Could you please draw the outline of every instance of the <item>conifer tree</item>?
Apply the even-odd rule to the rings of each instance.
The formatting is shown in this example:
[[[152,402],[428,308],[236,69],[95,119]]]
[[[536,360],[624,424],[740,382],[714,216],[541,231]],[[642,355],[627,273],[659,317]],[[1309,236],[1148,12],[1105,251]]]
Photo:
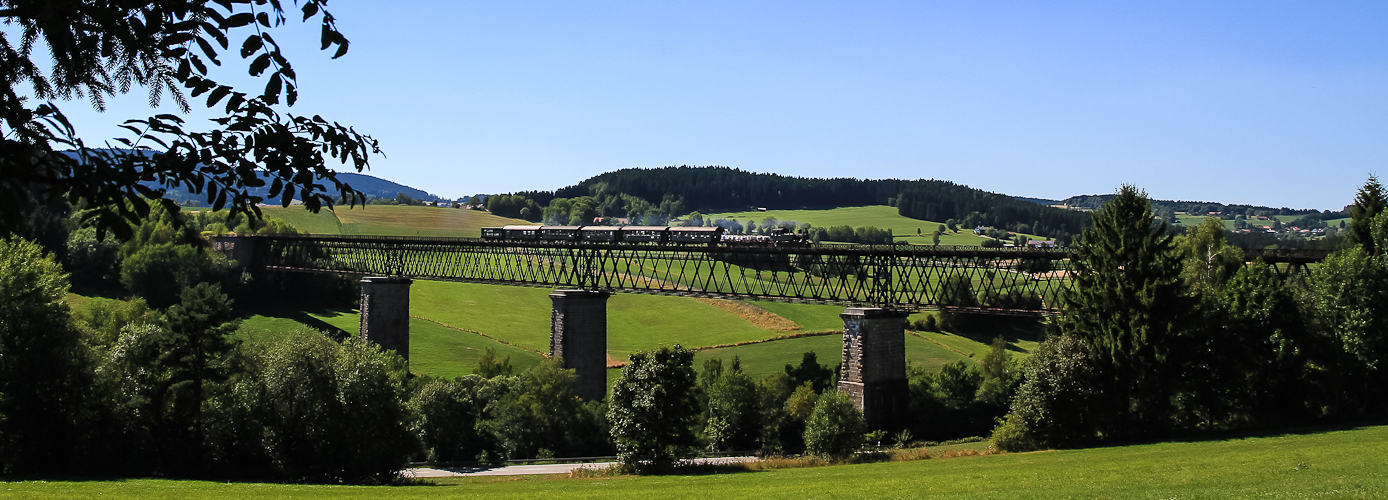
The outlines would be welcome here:
[[[1355,201],[1349,210],[1351,216],[1350,231],[1351,242],[1362,244],[1369,255],[1375,254],[1375,246],[1371,232],[1371,228],[1374,217],[1383,212],[1388,205],[1388,196],[1375,175],[1370,175],[1367,181],[1357,192]]]
[[[1106,382],[1104,404],[1111,405],[1105,413],[1111,420],[1099,432],[1106,437],[1148,431],[1169,415],[1169,403],[1180,371],[1176,363],[1182,333],[1192,308],[1180,275],[1182,262],[1164,223],[1156,221],[1147,194],[1132,185],[1124,185],[1114,198],[1093,214],[1093,223],[1074,246],[1071,264],[1075,283],[1061,301],[1062,313],[1056,324],[1061,333],[1077,337],[1090,347],[1090,357]]]

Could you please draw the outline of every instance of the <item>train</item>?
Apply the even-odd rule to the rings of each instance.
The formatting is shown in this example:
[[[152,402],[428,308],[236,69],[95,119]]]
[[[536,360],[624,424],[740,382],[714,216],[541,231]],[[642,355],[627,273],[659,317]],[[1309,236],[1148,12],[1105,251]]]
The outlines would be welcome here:
[[[501,227],[481,227],[481,235],[484,240],[604,243],[694,244],[718,245],[723,244],[751,244],[790,245],[806,243],[805,236],[774,227],[771,235],[727,235],[724,227],[611,226],[547,226],[510,225]]]

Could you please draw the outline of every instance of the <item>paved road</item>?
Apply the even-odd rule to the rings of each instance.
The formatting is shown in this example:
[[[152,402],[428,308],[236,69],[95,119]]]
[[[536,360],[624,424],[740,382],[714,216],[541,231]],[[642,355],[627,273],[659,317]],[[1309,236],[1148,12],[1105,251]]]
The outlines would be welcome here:
[[[491,467],[412,468],[404,471],[403,476],[411,478],[428,478],[470,476],[495,476],[545,474],[566,474],[579,467],[604,468],[616,463],[614,462],[600,462],[598,463],[579,463],[536,465],[518,465]],[[757,460],[757,457],[718,457],[694,459],[690,462],[701,464],[725,464],[738,463]]]

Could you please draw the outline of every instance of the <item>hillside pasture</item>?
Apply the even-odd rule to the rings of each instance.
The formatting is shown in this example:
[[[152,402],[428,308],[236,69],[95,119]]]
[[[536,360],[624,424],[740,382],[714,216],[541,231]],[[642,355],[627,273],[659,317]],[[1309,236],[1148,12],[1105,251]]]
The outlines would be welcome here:
[[[480,228],[518,224],[531,224],[526,221],[495,216],[485,211],[434,207],[381,205],[359,206],[350,209],[340,207],[336,214],[341,221],[341,234],[395,236],[468,237],[475,238],[480,237]]]
[[[933,245],[932,234],[944,221],[925,221],[899,215],[896,207],[881,205],[872,206],[846,207],[823,210],[781,210],[726,212],[703,215],[706,221],[715,218],[737,220],[745,224],[750,220],[760,225],[769,216],[781,221],[787,220],[811,224],[816,227],[828,227],[845,225],[855,228],[872,226],[881,229],[890,229],[898,242],[919,245]],[[959,233],[946,231],[941,237],[940,245],[978,246],[987,238],[974,235],[971,228],[959,227]],[[1024,235],[1031,239],[1046,239],[1038,235]]]
[[[335,235],[342,234],[342,224],[335,212],[331,210],[324,209],[315,214],[300,206],[292,206],[290,207],[261,207],[262,214],[266,219],[275,218],[283,220],[302,232],[313,234],[322,234]],[[348,210],[348,207],[337,207],[338,210]]]
[[[1254,218],[1248,218],[1246,221],[1250,228],[1265,227],[1272,227],[1274,223],[1274,219],[1278,220],[1285,224],[1289,223],[1304,216],[1279,216],[1271,216],[1266,220],[1261,220]],[[1181,222],[1175,226],[1192,228],[1200,226],[1208,216],[1188,215],[1189,214],[1177,213],[1176,218]],[[1326,220],[1327,226],[1338,228],[1342,221],[1348,226],[1350,219],[1346,218]],[[1235,230],[1235,220],[1222,220],[1226,230]]]
[[[784,371],[785,365],[799,365],[805,352],[814,352],[818,363],[831,367],[841,362],[843,338],[839,332],[829,334],[777,340],[744,345],[701,350],[695,355],[695,368],[701,371],[705,359],[721,359],[725,367],[729,365],[734,357],[738,358],[744,372],[755,378],[759,378]],[[908,334],[905,339],[905,356],[907,363],[924,367],[929,372],[938,372],[943,365],[968,358],[956,349],[919,336]],[[974,350],[975,346],[968,346],[967,350]],[[982,361],[980,354],[975,361]]]
[[[902,216],[897,213],[897,208],[884,205],[846,207],[824,210],[781,210],[730,212],[703,215],[706,221],[715,218],[737,220],[745,224],[750,220],[760,225],[769,216],[781,221],[787,220],[811,224],[816,227],[828,227],[845,225],[855,228],[872,226],[881,229],[890,229],[898,241],[914,244],[932,244],[931,234],[944,221],[925,221]],[[947,232],[941,236],[941,245],[979,245],[984,239],[973,234],[971,230],[961,229],[959,233]],[[918,228],[922,234],[917,236]]]
[[[822,364],[835,365],[841,353],[842,306],[755,301],[750,304],[802,327],[791,331],[762,329],[745,318],[705,300],[680,297],[615,293],[608,301],[608,351],[612,362],[625,362],[634,351],[678,344],[699,351],[696,368],[707,358],[739,359],[750,374],[761,376],[781,371],[785,364],[798,364],[804,352],[816,351]],[[411,286],[411,370],[419,374],[448,377],[470,374],[478,357],[487,347],[495,348],[500,356],[510,356],[517,371],[536,364],[549,349],[551,304],[549,289],[420,280]],[[265,308],[244,316],[240,335],[243,339],[270,340],[301,325],[342,335],[357,335],[360,321],[356,310]],[[970,332],[965,336],[934,332],[907,333],[906,358],[935,371],[944,364],[963,359],[981,360],[997,331]],[[1012,343],[1015,355],[1024,355],[1036,346],[1034,337],[1003,333]],[[824,335],[789,338],[778,337],[828,332]],[[609,382],[616,379],[620,370],[609,370]]]
[[[417,281],[411,289],[411,315],[450,326],[478,332],[527,350],[548,352],[552,304],[549,298],[550,289],[445,282]],[[718,307],[691,298],[632,294],[614,294],[608,301],[608,351],[614,358],[623,359],[636,351],[666,345],[680,344],[690,348],[773,338],[781,333],[761,329],[745,319]]]
[[[410,368],[413,373],[448,378],[470,374],[477,365],[477,359],[488,348],[495,349],[497,356],[503,359],[510,357],[510,363],[516,374],[538,364],[543,357],[540,353],[515,346],[501,343],[480,334],[448,327],[426,319],[412,318],[410,322]],[[360,329],[360,316],[356,310],[317,309],[309,312],[290,309],[261,309],[242,318],[242,324],[236,334],[237,338],[251,342],[263,342],[272,341],[295,329],[307,326],[337,336],[358,336]]]

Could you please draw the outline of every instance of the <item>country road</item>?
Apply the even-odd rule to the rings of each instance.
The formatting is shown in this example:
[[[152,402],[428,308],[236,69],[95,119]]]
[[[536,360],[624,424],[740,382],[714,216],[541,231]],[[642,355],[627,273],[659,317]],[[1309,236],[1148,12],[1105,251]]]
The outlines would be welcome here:
[[[430,468],[424,467],[407,469],[401,474],[408,478],[429,478],[475,476],[535,475],[546,474],[566,474],[573,470],[581,467],[598,468],[605,468],[617,462],[599,462],[597,463],[577,463],[534,465],[515,465],[492,467],[446,467]],[[687,461],[697,464],[728,464],[755,461],[756,457],[747,456],[735,457],[698,458]]]

